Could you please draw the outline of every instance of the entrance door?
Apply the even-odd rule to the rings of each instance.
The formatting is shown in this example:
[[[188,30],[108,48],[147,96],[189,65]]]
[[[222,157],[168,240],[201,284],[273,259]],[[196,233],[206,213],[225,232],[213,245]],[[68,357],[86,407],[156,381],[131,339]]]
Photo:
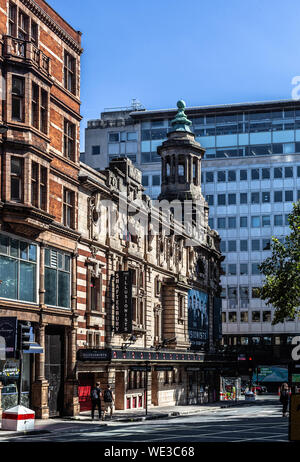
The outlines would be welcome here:
[[[188,374],[188,404],[197,404],[198,402],[198,376],[196,372],[193,372]]]
[[[79,374],[78,379],[79,383],[78,386],[78,392],[80,407],[80,412],[87,411],[91,410],[91,399],[90,397],[91,389],[94,383],[94,378],[93,374]]]
[[[64,385],[63,376],[64,370],[63,365],[64,331],[59,329],[50,327],[46,328],[45,343],[45,376],[48,381],[49,385],[48,397],[49,413],[50,417],[62,415],[64,402]]]

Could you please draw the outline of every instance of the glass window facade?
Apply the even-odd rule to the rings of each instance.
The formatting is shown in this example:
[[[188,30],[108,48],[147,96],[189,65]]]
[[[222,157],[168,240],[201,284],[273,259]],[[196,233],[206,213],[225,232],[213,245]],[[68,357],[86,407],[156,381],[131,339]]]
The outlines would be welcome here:
[[[0,237],[0,278],[1,282],[0,287],[0,297],[10,299],[36,303],[37,299],[37,246],[33,244],[1,234]]]
[[[71,275],[70,270],[70,255],[58,250],[46,248],[45,251],[45,300],[46,305],[70,308]]]

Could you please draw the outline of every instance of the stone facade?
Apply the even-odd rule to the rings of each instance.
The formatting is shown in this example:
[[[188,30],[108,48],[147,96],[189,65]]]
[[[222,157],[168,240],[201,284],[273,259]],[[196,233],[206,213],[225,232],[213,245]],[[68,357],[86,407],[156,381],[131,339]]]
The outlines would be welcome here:
[[[1,0],[0,40],[1,44],[0,68],[4,101],[0,108],[0,120],[8,129],[5,135],[0,135],[1,163],[0,229],[1,237],[1,263],[0,316],[16,317],[20,321],[29,321],[34,328],[36,339],[44,350],[43,354],[33,355],[27,371],[25,390],[30,392],[31,399],[29,404],[36,412],[36,417],[43,418],[53,415],[78,413],[77,385],[75,379],[77,314],[76,309],[77,288],[76,283],[78,234],[77,229],[79,154],[80,92],[80,76],[81,34],[70,26],[43,0],[17,0],[10,2]],[[5,406],[6,392],[11,384],[3,382],[1,407]],[[19,272],[17,278],[5,270],[17,267]],[[66,291],[64,299],[59,299],[58,293],[62,285]],[[10,288],[15,285],[16,291]]]
[[[81,163],[79,198],[79,229],[81,237],[78,249],[78,308],[79,312],[77,341],[78,353],[77,369],[79,385],[79,397],[82,409],[88,409],[89,391],[95,381],[100,380],[102,387],[109,383],[115,393],[117,410],[144,407],[153,406],[196,403],[218,400],[219,370],[211,358],[221,334],[216,334],[216,320],[220,321],[220,311],[216,317],[217,308],[215,301],[219,297],[220,264],[222,258],[219,247],[219,235],[208,227],[208,207],[201,193],[200,173],[202,149],[188,130],[178,131],[177,127],[158,151],[164,158],[166,151],[174,168],[169,175],[163,161],[162,185],[172,185],[172,192],[181,190],[181,194],[169,194],[165,188],[162,199],[177,200],[181,207],[185,198],[197,205],[200,216],[200,225],[192,220],[184,229],[180,220],[176,220],[173,213],[174,202],[170,203],[171,208],[161,213],[161,205],[153,203],[143,193],[141,182],[141,173],[128,158],[114,159],[104,171],[98,172]],[[132,270],[132,328],[128,331],[119,332],[115,310],[117,309],[116,274]],[[207,315],[206,337],[194,345],[191,336],[195,320],[192,316],[190,302],[194,295],[206,300],[205,310],[200,315]],[[185,188],[176,188],[179,164],[173,159],[180,155],[186,158],[186,166],[197,162],[197,174],[193,180],[193,166],[180,184]],[[182,153],[182,143],[187,150]]]

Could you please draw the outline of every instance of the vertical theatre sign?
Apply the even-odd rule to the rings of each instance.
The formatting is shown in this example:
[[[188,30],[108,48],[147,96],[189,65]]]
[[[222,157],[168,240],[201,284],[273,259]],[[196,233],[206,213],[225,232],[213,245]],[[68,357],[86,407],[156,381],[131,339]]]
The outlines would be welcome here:
[[[132,274],[131,269],[127,271],[117,271],[115,274],[115,333],[132,333]]]

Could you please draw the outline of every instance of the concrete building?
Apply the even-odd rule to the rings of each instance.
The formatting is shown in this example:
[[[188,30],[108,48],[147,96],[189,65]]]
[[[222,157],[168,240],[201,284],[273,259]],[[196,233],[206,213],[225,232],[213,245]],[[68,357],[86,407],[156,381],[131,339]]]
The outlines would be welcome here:
[[[24,367],[21,403],[35,410],[37,418],[45,418],[62,414],[76,414],[78,410],[77,390],[75,381],[76,349],[76,257],[78,238],[77,208],[79,160],[80,78],[81,33],[75,30],[43,0],[15,0],[1,3],[0,39],[1,43],[0,70],[2,82],[3,100],[0,106],[0,122],[8,128],[6,134],[0,135],[1,164],[0,220],[0,322],[5,318],[15,318],[19,323],[30,322],[43,354],[24,354]],[[14,344],[11,355],[0,361],[0,411],[16,405],[19,370],[19,362]]]
[[[270,255],[270,240],[273,235],[281,239],[289,232],[287,217],[292,208],[292,203],[300,198],[300,103],[293,100],[283,100],[213,106],[191,107],[186,110],[197,140],[206,151],[202,163],[202,190],[209,206],[209,224],[212,229],[216,229],[222,238],[221,248],[226,258],[223,264],[224,273],[222,277],[223,319],[222,327],[224,344],[231,348],[253,347],[273,350],[290,343],[292,336],[299,331],[299,322],[287,319],[283,324],[272,326],[273,309],[258,298],[257,288],[261,286],[263,278],[258,272],[257,264]],[[108,111],[102,114],[100,119],[88,121],[85,137],[85,162],[97,168],[102,168],[115,156],[129,154],[142,173],[142,180],[146,193],[154,199],[160,194],[162,182],[160,160],[157,149],[166,138],[175,109],[157,110],[132,110],[128,108],[122,113],[123,123],[120,118],[120,112]],[[136,140],[127,146],[128,138]]]
[[[98,172],[82,163],[80,172],[79,223],[81,237],[78,249],[78,338],[77,369],[81,409],[88,409],[90,388],[99,379],[103,387],[109,382],[116,394],[116,409],[130,409],[164,405],[200,403],[206,401],[212,402],[219,399],[220,368],[223,362],[216,359],[216,347],[220,340],[221,307],[218,302],[220,293],[220,265],[222,258],[219,248],[219,236],[208,225],[208,206],[201,193],[200,168],[204,149],[195,141],[182,107],[174,120],[168,138],[160,148],[160,154],[166,162],[162,168],[164,189],[162,193],[165,201],[174,199],[174,191],[182,190],[176,196],[181,208],[187,195],[195,204],[198,199],[201,226],[196,227],[191,223],[191,233],[182,229],[181,222],[176,220],[171,210],[173,203],[163,215],[144,193],[141,172],[134,167],[130,159],[120,157],[112,160],[108,168]],[[182,175],[180,163],[183,148],[186,152],[186,159],[198,166],[196,170],[185,168]],[[122,278],[129,275],[131,279],[125,291]],[[163,225],[170,216],[170,233],[164,230]],[[171,172],[165,167],[169,160],[172,165]],[[193,245],[189,243],[194,229],[195,233]],[[130,290],[126,303],[122,298]]]

